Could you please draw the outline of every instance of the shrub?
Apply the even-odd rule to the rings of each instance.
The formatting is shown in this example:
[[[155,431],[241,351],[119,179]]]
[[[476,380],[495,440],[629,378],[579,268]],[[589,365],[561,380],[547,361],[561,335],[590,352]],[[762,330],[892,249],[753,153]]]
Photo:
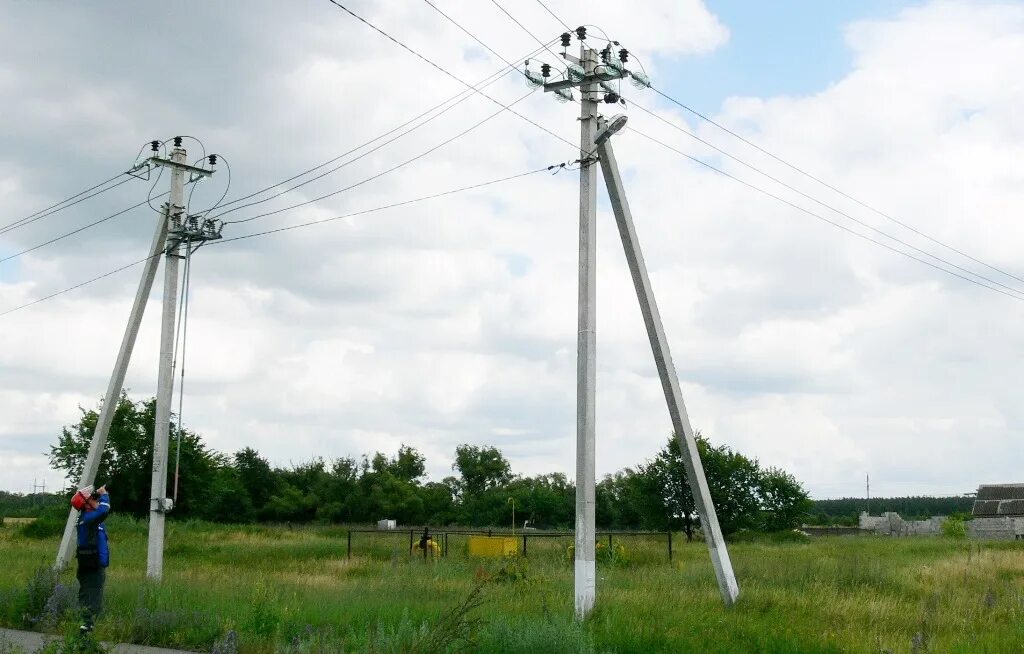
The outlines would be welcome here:
[[[595,552],[595,560],[599,562],[622,565],[626,564],[630,562],[630,557],[626,548],[621,543],[614,544],[610,548],[605,542],[601,541],[596,543]],[[573,563],[575,559],[575,544],[571,543],[566,549],[566,562]]]
[[[34,539],[43,539],[61,536],[67,521],[68,513],[68,508],[62,505],[46,508],[35,521],[21,526],[19,529],[22,536]]]
[[[963,539],[967,537],[967,529],[965,520],[963,514],[955,513],[948,517],[942,526],[942,531],[944,536],[952,538]]]

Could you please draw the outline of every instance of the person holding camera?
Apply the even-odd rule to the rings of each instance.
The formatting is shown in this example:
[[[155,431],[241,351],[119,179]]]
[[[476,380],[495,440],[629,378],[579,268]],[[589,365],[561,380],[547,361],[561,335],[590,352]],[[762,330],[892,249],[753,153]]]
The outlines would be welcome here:
[[[81,633],[88,633],[93,629],[94,621],[101,611],[106,569],[109,564],[109,550],[107,534],[103,523],[110,513],[111,509],[109,495],[104,485],[95,491],[90,485],[76,492],[72,499],[72,506],[80,511],[77,527],[77,570],[76,574],[79,584],[79,603],[84,615],[84,623],[81,627]]]

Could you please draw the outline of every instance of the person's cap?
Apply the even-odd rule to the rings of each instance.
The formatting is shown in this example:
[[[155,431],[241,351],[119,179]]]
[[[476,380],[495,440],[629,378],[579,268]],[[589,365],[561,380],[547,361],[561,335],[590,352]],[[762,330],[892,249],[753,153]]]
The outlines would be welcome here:
[[[71,500],[72,507],[77,510],[82,510],[86,505],[88,497],[81,492],[83,491],[79,491],[74,494]]]
[[[91,484],[78,490],[71,499],[72,506],[77,510],[82,510],[85,506],[87,501],[94,493],[94,488]]]

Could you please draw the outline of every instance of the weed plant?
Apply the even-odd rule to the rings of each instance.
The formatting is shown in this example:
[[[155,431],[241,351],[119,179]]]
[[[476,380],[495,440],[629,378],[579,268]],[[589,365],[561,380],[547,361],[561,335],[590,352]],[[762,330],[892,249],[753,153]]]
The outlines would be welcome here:
[[[114,515],[108,523],[112,554],[103,614],[97,624],[97,639],[229,654],[340,652],[661,652],[1019,652],[1024,651],[1024,542],[981,543],[954,538],[849,537],[756,539],[731,544],[730,552],[741,587],[741,599],[733,609],[723,608],[704,543],[676,539],[673,561],[668,562],[664,538],[615,537],[612,552],[621,542],[625,556],[611,555],[597,564],[598,608],[581,624],[573,616],[573,567],[565,557],[570,539],[531,539],[527,559],[494,560],[469,558],[451,537],[448,557],[437,559],[408,555],[408,536],[353,534],[353,558],[346,558],[347,532],[339,528],[236,527],[169,521],[163,583],[146,582],[146,524]],[[47,571],[60,537],[32,538],[13,528],[0,529],[0,625],[59,634],[76,624],[73,574],[53,575]]]

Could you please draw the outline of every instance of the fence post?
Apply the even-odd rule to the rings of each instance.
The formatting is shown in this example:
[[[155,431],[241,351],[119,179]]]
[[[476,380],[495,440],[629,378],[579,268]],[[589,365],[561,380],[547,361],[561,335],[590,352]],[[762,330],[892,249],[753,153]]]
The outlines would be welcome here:
[[[608,540],[609,556],[613,550],[613,536],[610,532],[608,535]]]
[[[488,529],[488,537],[491,537],[492,535],[492,530],[490,529]]]
[[[352,544],[352,533],[350,529],[347,534],[347,558],[349,559],[351,558]]]
[[[524,557],[526,557],[527,551],[527,535],[524,533],[522,537],[523,539],[523,548],[522,553]]]
[[[672,539],[672,533],[670,529],[668,532],[668,551],[669,561],[671,562],[673,558]]]
[[[445,531],[443,539],[443,553],[444,557],[448,557],[448,549],[449,533]]]
[[[409,551],[410,555],[413,553],[414,531],[415,530],[410,529],[409,532]]]

